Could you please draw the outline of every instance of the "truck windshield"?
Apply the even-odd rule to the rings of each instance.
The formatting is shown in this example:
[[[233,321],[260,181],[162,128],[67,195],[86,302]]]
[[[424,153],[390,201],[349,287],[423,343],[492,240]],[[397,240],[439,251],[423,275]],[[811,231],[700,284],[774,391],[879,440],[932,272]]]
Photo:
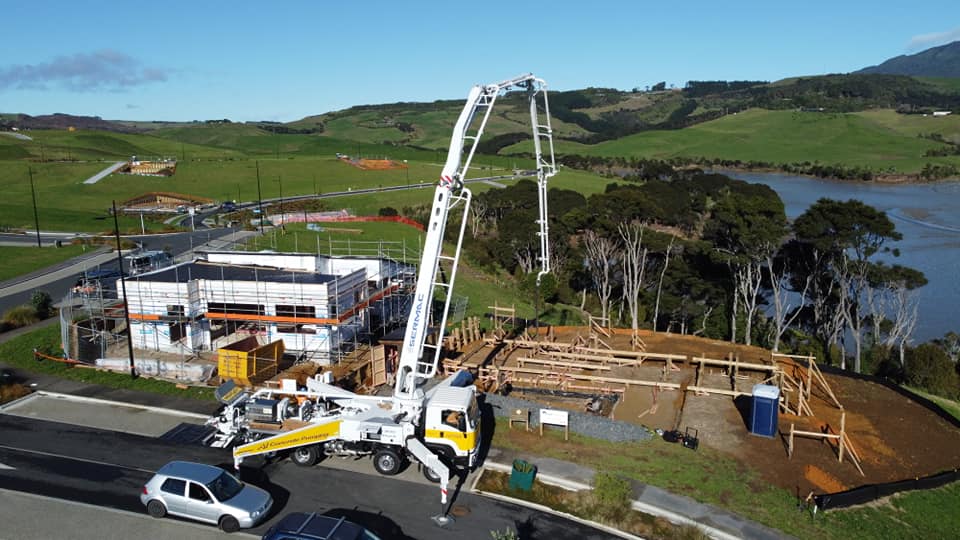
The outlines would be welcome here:
[[[243,488],[243,484],[233,476],[225,471],[208,484],[206,486],[213,495],[219,501],[224,501],[230,499],[239,493]]]
[[[476,397],[472,397],[467,413],[468,425],[470,429],[475,430],[477,427],[477,423],[480,419],[480,415]]]

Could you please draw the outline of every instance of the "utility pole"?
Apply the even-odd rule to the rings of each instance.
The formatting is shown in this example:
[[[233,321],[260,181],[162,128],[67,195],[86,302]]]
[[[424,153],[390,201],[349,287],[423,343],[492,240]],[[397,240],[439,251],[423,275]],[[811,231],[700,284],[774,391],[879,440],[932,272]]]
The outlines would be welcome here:
[[[237,189],[237,196],[236,203],[239,204],[240,204],[241,200],[240,188],[240,184],[238,182]]]
[[[42,247],[40,234],[40,230],[37,206],[36,201],[36,197],[33,179],[32,168],[28,166],[28,172],[30,180],[31,191],[33,204],[33,208],[35,219],[37,245],[38,249]]]
[[[132,340],[132,334],[129,313],[129,302],[125,286],[125,272],[124,272],[120,238],[116,204],[114,199],[112,203],[112,208],[114,219],[117,254],[120,272],[120,279],[123,298],[129,359],[130,374],[132,378],[137,378]]]
[[[256,161],[256,169],[257,187],[258,199],[259,219],[258,221],[261,234],[263,234],[263,213],[262,196],[260,178],[259,167],[259,163],[260,162]]]
[[[283,200],[282,183],[282,179],[281,175],[278,175],[279,190],[280,196],[280,200],[281,230],[285,229],[284,224],[285,226],[285,215],[283,209]]]

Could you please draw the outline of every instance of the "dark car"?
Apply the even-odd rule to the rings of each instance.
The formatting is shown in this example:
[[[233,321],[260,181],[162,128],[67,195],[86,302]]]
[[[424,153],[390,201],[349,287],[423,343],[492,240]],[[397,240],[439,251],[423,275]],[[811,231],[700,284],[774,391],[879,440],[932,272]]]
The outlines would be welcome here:
[[[237,204],[231,201],[226,201],[221,204],[221,210],[227,212],[232,212],[237,210]]]
[[[295,512],[286,516],[263,535],[262,540],[381,540],[378,536],[363,527],[349,521],[344,517],[334,517],[312,513]]]

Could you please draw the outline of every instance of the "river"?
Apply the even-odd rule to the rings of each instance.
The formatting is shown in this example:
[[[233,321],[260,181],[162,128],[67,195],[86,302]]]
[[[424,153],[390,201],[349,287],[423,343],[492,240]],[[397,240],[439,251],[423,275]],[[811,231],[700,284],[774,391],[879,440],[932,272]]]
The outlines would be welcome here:
[[[833,181],[807,177],[770,173],[751,173],[735,171],[718,171],[733,178],[768,185],[778,193],[784,203],[787,217],[792,220],[821,198],[840,200],[857,199],[879,210],[885,211],[903,237],[901,241],[890,243],[890,247],[900,249],[900,257],[885,256],[884,260],[889,263],[893,262],[923,271],[929,283],[919,290],[919,320],[914,334],[915,344],[940,337],[949,331],[960,331],[960,323],[955,318],[960,297],[960,182],[892,185]]]

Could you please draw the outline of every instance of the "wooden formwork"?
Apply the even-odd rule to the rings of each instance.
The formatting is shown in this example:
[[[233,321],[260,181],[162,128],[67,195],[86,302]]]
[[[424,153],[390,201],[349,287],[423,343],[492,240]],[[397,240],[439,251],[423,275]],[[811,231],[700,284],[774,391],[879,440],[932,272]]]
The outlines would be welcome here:
[[[840,419],[840,426],[839,433],[835,432],[828,424],[823,432],[815,432],[796,430],[794,424],[791,423],[788,439],[788,458],[792,458],[794,450],[794,439],[796,436],[826,440],[832,446],[835,440],[838,460],[842,464],[846,450],[847,457],[855,466],[862,476],[866,476],[860,465],[861,459],[847,433],[845,427],[845,417],[846,413],[842,411]]]

